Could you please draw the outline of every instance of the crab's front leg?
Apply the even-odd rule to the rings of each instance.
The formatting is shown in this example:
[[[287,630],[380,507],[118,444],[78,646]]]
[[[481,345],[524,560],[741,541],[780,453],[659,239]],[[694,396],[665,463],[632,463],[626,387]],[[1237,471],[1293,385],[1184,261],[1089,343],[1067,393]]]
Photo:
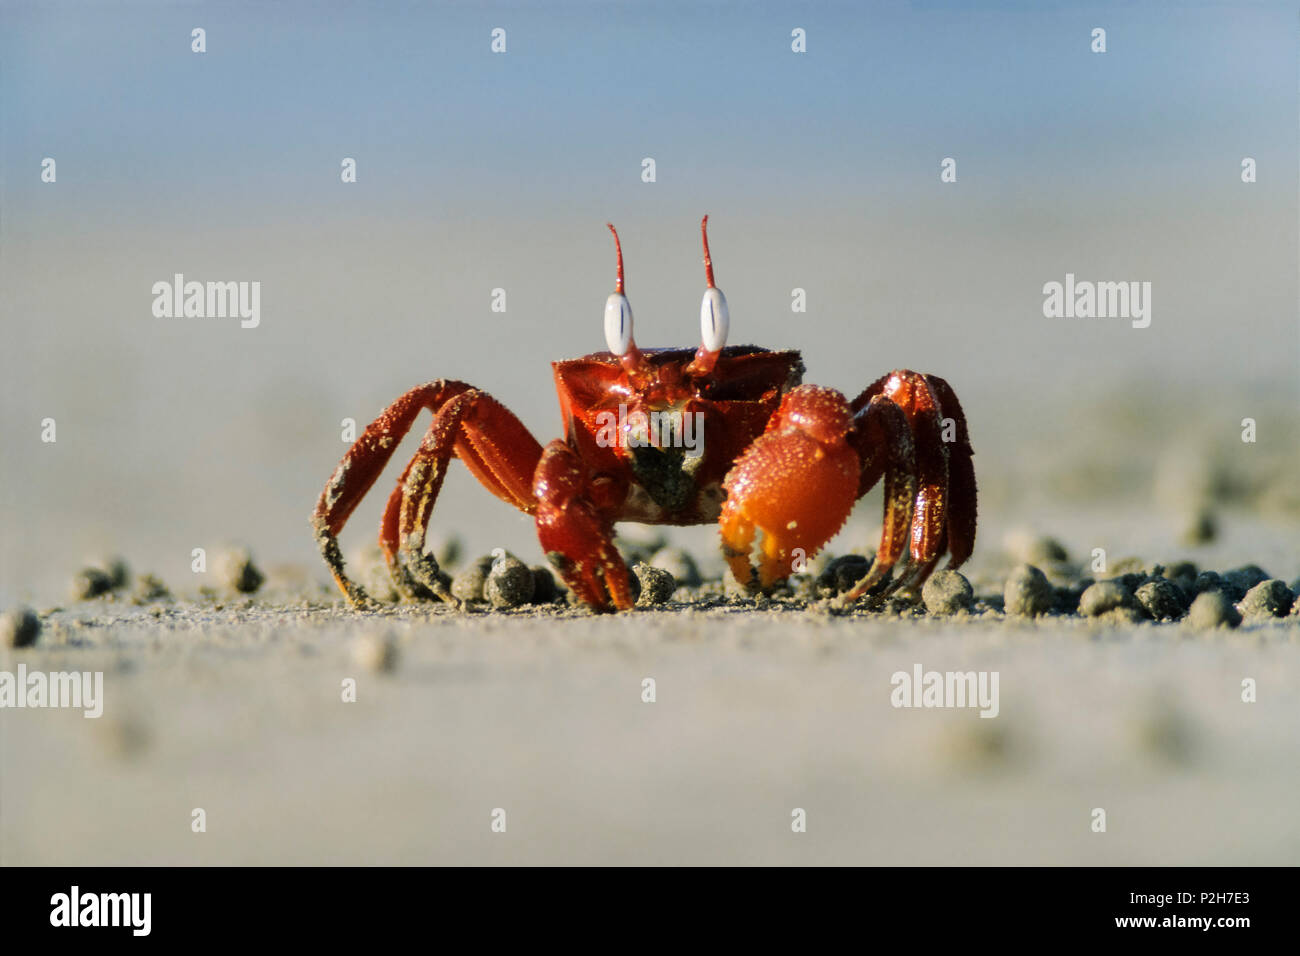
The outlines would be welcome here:
[[[578,454],[563,441],[554,440],[543,451],[534,476],[533,493],[536,503],[536,521],[539,539],[548,561],[578,598],[597,611],[626,610],[634,605],[628,570],[613,542],[613,524],[606,506],[615,504],[627,488],[616,487],[617,479],[591,476]]]
[[[845,396],[833,389],[805,384],[788,392],[764,433],[742,454],[723,481],[727,496],[719,519],[724,555],[735,578],[751,590],[767,590],[776,582],[789,576],[798,558],[810,558],[842,527],[856,500],[860,477],[860,458],[847,439],[854,422]],[[750,564],[750,556],[756,532],[763,531],[762,549],[757,569]]]

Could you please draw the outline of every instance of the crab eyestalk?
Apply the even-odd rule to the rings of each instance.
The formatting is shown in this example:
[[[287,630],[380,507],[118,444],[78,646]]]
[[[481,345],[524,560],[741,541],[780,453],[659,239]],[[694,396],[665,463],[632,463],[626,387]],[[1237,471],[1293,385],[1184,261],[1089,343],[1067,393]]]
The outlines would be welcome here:
[[[625,370],[630,374],[644,371],[646,364],[644,356],[636,346],[633,335],[633,318],[630,304],[624,293],[625,283],[623,259],[619,237],[612,223],[607,223],[616,243],[617,263],[616,291],[607,299],[604,314],[604,330],[609,351],[619,358]]]
[[[704,215],[701,224],[701,230],[707,289],[702,300],[700,313],[702,342],[687,371],[699,374],[708,374],[712,372],[725,345],[729,329],[729,313],[725,297],[715,284],[707,233],[708,216]]]

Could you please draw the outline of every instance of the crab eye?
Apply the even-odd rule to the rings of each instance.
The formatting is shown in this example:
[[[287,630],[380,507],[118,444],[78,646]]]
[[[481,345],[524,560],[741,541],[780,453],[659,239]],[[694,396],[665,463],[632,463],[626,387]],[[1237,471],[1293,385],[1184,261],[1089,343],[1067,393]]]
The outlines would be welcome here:
[[[604,320],[605,337],[609,351],[617,356],[623,356],[629,351],[632,341],[633,324],[632,311],[628,299],[619,292],[609,296],[605,305]]]
[[[706,290],[701,305],[701,326],[703,345],[706,350],[713,352],[720,351],[725,345],[729,329],[729,314],[725,297],[719,289],[711,287]]]

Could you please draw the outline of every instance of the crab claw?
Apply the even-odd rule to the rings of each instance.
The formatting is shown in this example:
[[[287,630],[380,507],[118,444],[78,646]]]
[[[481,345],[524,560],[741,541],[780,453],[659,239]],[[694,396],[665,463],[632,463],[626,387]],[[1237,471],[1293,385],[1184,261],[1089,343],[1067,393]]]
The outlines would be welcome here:
[[[788,392],[763,434],[742,454],[723,481],[727,496],[719,519],[724,555],[736,579],[753,590],[765,590],[791,574],[798,562],[811,558],[844,524],[856,500],[860,477],[860,459],[846,439],[854,421],[847,401],[840,391],[804,384]],[[757,570],[750,564],[750,555],[757,530],[764,533]]]
[[[548,561],[578,598],[597,611],[624,610],[632,607],[634,602],[627,568],[613,542],[612,524],[591,501],[588,477],[582,461],[570,446],[557,439],[545,449],[534,476],[534,493],[537,500],[536,521],[539,538]]]

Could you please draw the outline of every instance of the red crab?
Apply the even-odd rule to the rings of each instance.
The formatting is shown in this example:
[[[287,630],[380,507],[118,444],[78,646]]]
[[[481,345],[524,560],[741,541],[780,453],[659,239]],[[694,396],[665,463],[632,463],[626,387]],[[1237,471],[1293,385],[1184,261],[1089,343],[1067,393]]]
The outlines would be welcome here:
[[[841,600],[852,603],[877,586],[906,553],[904,572],[872,596],[921,585],[946,550],[955,568],[972,552],[976,528],[976,485],[966,423],[953,389],[937,377],[900,369],[878,379],[851,401],[833,388],[800,384],[804,368],[798,351],[725,345],[730,320],[725,299],[714,283],[705,216],[701,224],[707,285],[701,308],[702,342],[698,349],[639,349],[633,340],[631,308],[625,295],[621,245],[612,224],[618,260],[616,288],[604,307],[607,351],[553,363],[565,435],[543,448],[510,411],[485,392],[459,381],[438,380],[412,388],[387,408],[349,449],[320,495],[312,521],[318,543],[339,587],[355,607],[368,604],[366,593],[346,575],[336,536],[424,408],[434,415],[421,444],[389,496],[378,537],[397,589],[408,598],[432,595],[455,604],[424,545],[429,519],[451,458],[459,458],[491,493],[533,517],[546,558],[578,598],[597,610],[626,609],[634,605],[628,570],[613,542],[616,521],[684,526],[719,521],[724,555],[735,577],[752,591],[767,591],[810,558],[842,527],[857,499],[884,478],[884,528],[873,565]],[[756,569],[749,560],[758,530],[764,532]]]

